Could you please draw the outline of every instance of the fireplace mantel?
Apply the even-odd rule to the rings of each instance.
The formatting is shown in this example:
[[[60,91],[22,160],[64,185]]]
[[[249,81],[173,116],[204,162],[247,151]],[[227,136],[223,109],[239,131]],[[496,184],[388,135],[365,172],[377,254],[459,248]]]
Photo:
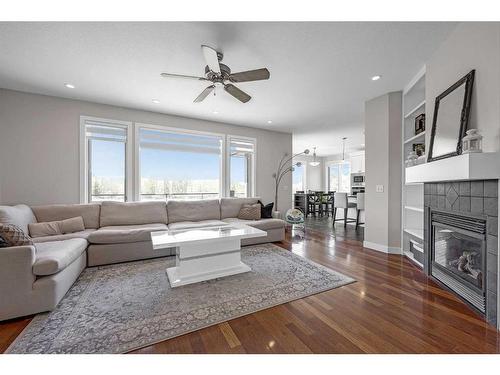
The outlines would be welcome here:
[[[500,179],[500,153],[470,153],[431,162],[411,167],[406,168],[406,183],[417,183],[447,181],[456,181],[479,180],[496,179]]]

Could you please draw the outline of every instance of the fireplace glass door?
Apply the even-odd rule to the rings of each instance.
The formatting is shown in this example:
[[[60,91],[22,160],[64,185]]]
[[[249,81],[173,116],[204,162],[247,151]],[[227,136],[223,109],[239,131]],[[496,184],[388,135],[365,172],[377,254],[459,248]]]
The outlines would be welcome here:
[[[437,223],[433,223],[433,237],[434,241],[433,252],[433,262],[450,273],[468,283],[480,289],[483,289],[484,281],[484,254],[484,244],[483,237],[473,232],[469,233],[465,231]]]

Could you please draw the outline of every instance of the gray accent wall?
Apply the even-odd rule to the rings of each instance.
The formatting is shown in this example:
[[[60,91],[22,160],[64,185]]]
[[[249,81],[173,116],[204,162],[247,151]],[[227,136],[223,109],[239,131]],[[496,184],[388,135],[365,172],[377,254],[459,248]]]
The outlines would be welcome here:
[[[392,92],[373,99],[365,103],[365,137],[366,141],[365,156],[366,181],[365,186],[366,191],[365,202],[365,246],[369,247],[374,244],[376,249],[392,252],[400,252],[401,242],[401,152],[401,142],[402,92]],[[383,185],[383,192],[376,192],[376,185]]]
[[[429,145],[435,99],[440,94],[474,68],[476,70],[472,98],[469,128],[477,128],[483,136],[483,151],[493,152],[500,151],[500,23],[496,22],[465,22],[459,24],[456,28],[426,63],[426,126],[429,130],[426,134],[426,147]]]
[[[0,204],[26,203],[32,205],[55,203],[79,203],[79,124],[81,115],[173,127],[186,129],[252,137],[257,139],[256,172],[256,192],[266,203],[274,200],[274,189],[272,176],[282,155],[292,152],[292,134],[175,116],[112,106],[95,103],[0,89]],[[292,179],[290,174],[282,181],[279,205],[281,212],[291,207],[291,193]],[[241,104],[235,102],[235,110]]]

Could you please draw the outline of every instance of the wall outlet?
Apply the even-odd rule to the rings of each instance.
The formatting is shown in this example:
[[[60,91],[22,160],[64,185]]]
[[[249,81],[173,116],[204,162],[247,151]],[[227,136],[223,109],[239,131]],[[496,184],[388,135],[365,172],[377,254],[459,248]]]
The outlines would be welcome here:
[[[384,186],[382,185],[376,185],[376,192],[379,193],[383,193],[384,191]]]

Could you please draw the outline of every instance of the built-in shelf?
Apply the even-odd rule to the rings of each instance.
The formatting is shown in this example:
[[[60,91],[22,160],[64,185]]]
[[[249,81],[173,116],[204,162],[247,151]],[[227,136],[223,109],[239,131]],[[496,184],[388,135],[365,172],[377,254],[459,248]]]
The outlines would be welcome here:
[[[425,106],[425,100],[424,100],[417,105],[417,106],[412,109],[406,114],[404,116],[405,120],[406,119],[410,117],[416,113]]]
[[[414,254],[409,251],[406,251],[405,249],[404,253],[410,260],[420,267],[423,268],[423,264],[419,262],[419,261],[415,259]]]
[[[423,268],[422,261],[419,253],[417,253],[417,260],[412,252],[416,248],[415,243],[418,243],[420,248],[423,248],[423,233],[424,219],[424,186],[421,181],[409,180],[407,175],[409,168],[407,168],[405,162],[410,151],[412,151],[411,145],[415,143],[424,143],[426,136],[425,131],[418,134],[414,135],[414,119],[419,115],[425,112],[426,107],[425,96],[425,67],[423,67],[408,84],[403,90],[402,101],[402,106],[401,127],[401,148],[403,157],[401,166],[404,184],[402,186],[402,199],[401,218],[402,222],[401,239],[402,253],[416,266]]]
[[[405,228],[404,231],[412,236],[417,238],[423,241],[423,229],[413,229]]]
[[[424,211],[423,207],[409,206],[407,206],[403,207],[407,210],[423,213]]]
[[[422,132],[409,138],[403,142],[406,144],[410,143],[421,138],[425,138],[425,132],[426,131]]]

